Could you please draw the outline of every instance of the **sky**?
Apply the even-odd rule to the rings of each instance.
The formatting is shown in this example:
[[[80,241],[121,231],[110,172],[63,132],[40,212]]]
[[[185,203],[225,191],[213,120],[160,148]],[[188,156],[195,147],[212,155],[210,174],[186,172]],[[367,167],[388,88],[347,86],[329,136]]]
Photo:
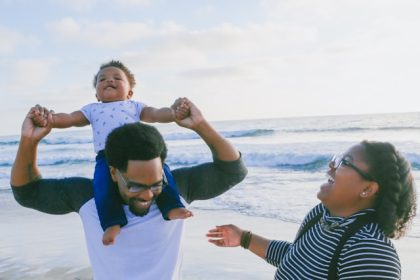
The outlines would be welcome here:
[[[0,110],[3,121],[0,127],[0,135],[19,135],[22,120],[31,106],[40,104],[59,112],[72,112],[96,100],[92,80],[100,65],[112,59],[120,60],[132,70],[137,80],[133,98],[155,107],[170,106],[177,97],[186,96],[198,106],[209,120],[231,120],[302,116],[405,112],[420,112],[420,16],[420,1],[413,0],[211,0],[0,0]]]

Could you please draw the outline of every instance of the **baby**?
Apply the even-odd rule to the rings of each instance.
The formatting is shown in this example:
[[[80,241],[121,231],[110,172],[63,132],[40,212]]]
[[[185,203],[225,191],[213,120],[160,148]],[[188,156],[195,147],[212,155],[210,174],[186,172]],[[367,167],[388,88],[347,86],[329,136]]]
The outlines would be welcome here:
[[[80,110],[69,113],[52,113],[52,128],[82,127],[91,124],[95,151],[97,153],[93,184],[95,201],[98,213],[104,233],[102,241],[104,245],[114,244],[116,238],[127,221],[117,193],[115,185],[111,178],[104,151],[105,144],[108,134],[114,129],[127,123],[142,121],[151,123],[156,122],[165,123],[183,119],[189,115],[189,108],[182,98],[177,99],[171,107],[156,108],[148,106],[140,102],[132,100],[134,86],[136,82],[134,76],[122,62],[113,60],[102,65],[94,78],[93,84],[96,90],[97,102],[86,105]],[[184,219],[192,216],[192,212],[186,209],[180,199],[179,194],[173,186],[164,187],[156,202],[165,220]],[[47,110],[38,105],[32,111],[34,125],[43,126],[48,125]]]

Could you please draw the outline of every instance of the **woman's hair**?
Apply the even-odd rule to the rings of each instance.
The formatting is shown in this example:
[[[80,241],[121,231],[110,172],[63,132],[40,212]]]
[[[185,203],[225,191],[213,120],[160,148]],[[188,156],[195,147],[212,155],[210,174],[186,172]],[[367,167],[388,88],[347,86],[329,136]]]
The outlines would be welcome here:
[[[93,84],[94,88],[96,88],[97,80],[99,72],[105,68],[112,67],[118,68],[124,72],[127,78],[131,88],[132,90],[136,84],[136,81],[133,73],[121,62],[117,60],[112,60],[108,62],[101,65],[98,71],[95,75],[93,80]]]
[[[377,212],[377,218],[378,222],[387,237],[394,238],[399,238],[405,234],[408,226],[416,214],[416,193],[413,176],[411,172],[410,164],[396,149],[392,144],[385,142],[378,142],[364,141],[360,143],[364,148],[364,158],[369,167],[369,173],[373,176],[379,187],[374,207]]]

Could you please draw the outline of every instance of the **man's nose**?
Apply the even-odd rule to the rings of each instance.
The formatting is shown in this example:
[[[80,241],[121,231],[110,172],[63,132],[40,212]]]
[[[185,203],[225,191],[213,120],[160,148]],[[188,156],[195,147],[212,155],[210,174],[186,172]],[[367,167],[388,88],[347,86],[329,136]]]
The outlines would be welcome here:
[[[152,199],[154,195],[150,188],[148,189],[147,189],[141,192],[140,194],[142,199],[146,200],[150,200]]]

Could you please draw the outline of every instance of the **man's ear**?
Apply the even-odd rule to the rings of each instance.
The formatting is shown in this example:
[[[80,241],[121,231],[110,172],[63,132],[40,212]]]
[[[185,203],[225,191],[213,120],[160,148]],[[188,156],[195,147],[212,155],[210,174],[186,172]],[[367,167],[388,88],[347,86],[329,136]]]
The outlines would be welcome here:
[[[114,181],[112,182],[117,182],[117,173],[116,175],[117,169],[114,167],[110,166],[109,168],[112,180]]]
[[[379,190],[379,186],[377,182],[370,182],[369,185],[366,186],[363,191],[360,195],[363,198],[368,198],[372,197],[377,194],[377,193]]]

